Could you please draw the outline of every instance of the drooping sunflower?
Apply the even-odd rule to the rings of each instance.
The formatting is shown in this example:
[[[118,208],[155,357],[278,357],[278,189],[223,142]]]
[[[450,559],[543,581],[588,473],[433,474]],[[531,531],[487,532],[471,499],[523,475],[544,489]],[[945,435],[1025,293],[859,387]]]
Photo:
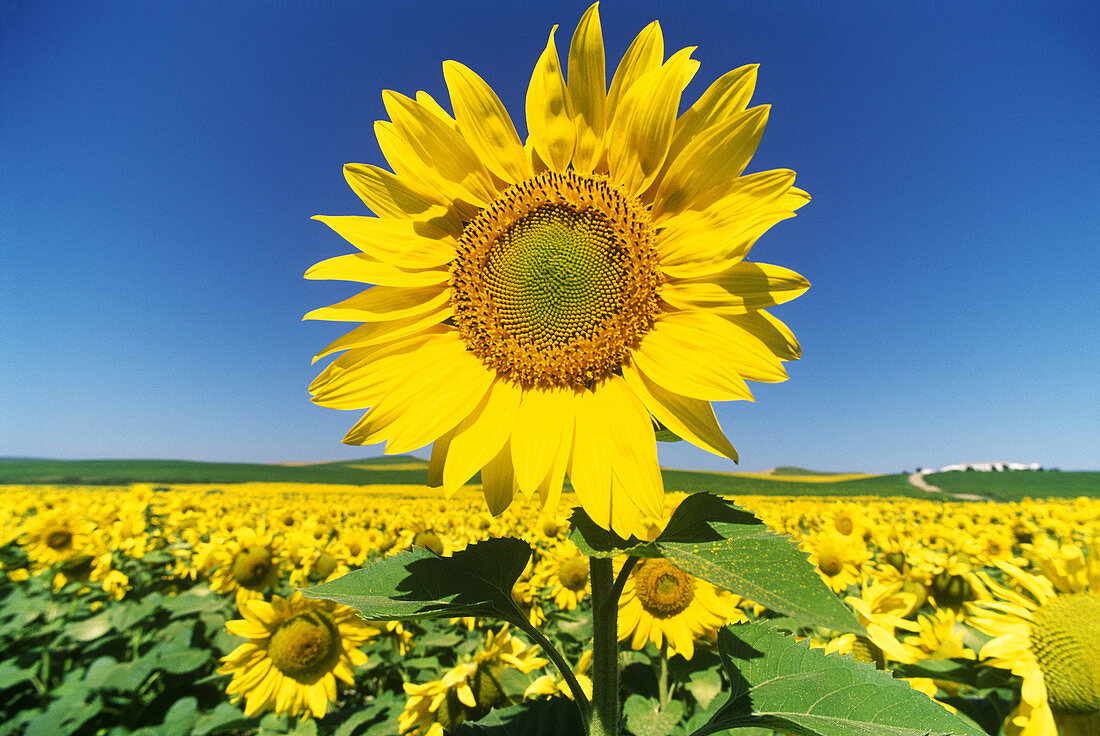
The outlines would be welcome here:
[[[440,680],[422,684],[405,683],[403,687],[409,697],[399,720],[399,733],[408,736],[443,736],[444,730],[454,728],[466,720],[475,720],[484,716],[493,708],[509,705],[514,701],[503,683],[504,670],[511,667],[526,674],[547,665],[549,661],[538,656],[538,646],[527,646],[511,635],[507,624],[498,633],[488,632],[483,648],[471,658],[450,669]]]
[[[226,691],[234,702],[244,698],[246,717],[268,710],[295,715],[311,714],[319,719],[325,715],[328,704],[337,698],[337,678],[350,685],[354,684],[353,667],[367,663],[367,656],[358,648],[367,640],[379,634],[379,630],[359,619],[354,610],[328,601],[310,601],[297,592],[288,600],[275,594],[270,603],[256,599],[242,599],[237,602],[243,619],[227,621],[226,628],[230,633],[249,639],[224,658],[218,673],[233,675]]]
[[[984,572],[977,573],[979,600],[968,604],[970,625],[994,637],[978,653],[983,664],[1009,670],[1022,678],[1021,701],[1003,724],[1007,736],[1089,736],[1100,732],[1100,539],[1091,542],[1087,560],[1078,550],[1077,576],[1048,578],[1001,561],[993,562],[1005,574],[1012,586],[1001,585]]]
[[[508,506],[517,488],[554,509],[567,474],[588,516],[604,527],[628,536],[644,517],[661,515],[663,490],[653,435],[657,423],[706,450],[736,460],[736,451],[719,426],[710,402],[753,398],[746,381],[785,381],[784,361],[799,358],[800,346],[789,329],[764,309],[802,295],[809,282],[789,269],[745,260],[757,237],[810,200],[787,169],[743,175],[765,128],[769,106],[748,107],[758,67],[744,66],[722,75],[680,116],[681,94],[699,66],[689,46],[665,58],[661,28],[655,20],[630,45],[607,87],[600,15],[595,4],[580,19],[563,68],[552,31],[529,82],[525,105],[528,138],[522,140],[503,104],[482,77],[454,60],[442,65],[453,113],[421,91],[413,98],[388,90],[382,96],[389,119],[375,123],[376,138],[394,173],[372,165],[347,164],[346,181],[376,216],[317,216],[361,252],[325,260],[310,268],[305,277],[375,284],[350,299],[307,313],[306,318],[364,323],[322,350],[317,358],[343,351],[309,386],[316,404],[339,409],[370,409],[343,438],[348,445],[386,442],[386,453],[404,453],[433,443],[428,483],[453,493],[480,470],[486,504],[495,515]]]

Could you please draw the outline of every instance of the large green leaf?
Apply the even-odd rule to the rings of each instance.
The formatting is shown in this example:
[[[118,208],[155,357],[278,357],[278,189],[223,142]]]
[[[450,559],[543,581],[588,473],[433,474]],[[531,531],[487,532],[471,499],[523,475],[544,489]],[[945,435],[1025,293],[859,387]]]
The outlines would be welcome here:
[[[582,736],[585,732],[579,710],[574,702],[561,696],[544,700],[528,700],[507,708],[495,709],[478,721],[463,723],[451,732],[452,736]]]
[[[490,617],[516,622],[524,618],[510,596],[512,587],[523,571],[531,554],[531,547],[525,542],[514,537],[484,540],[455,553],[450,557],[441,557],[420,547],[374,562],[339,578],[301,591],[306,597],[332,600],[354,608],[367,620],[415,619],[466,616]]]
[[[698,736],[746,726],[766,727],[799,736],[986,736],[980,728],[884,671],[854,661],[850,656],[828,655],[761,622],[726,627],[719,632],[718,646],[724,667],[732,683],[730,697],[710,721],[693,735]]]
[[[808,560],[808,555],[798,549],[791,539],[771,530],[752,513],[717,495],[702,491],[685,498],[674,512],[662,533],[650,544],[632,538],[628,541],[595,525],[581,509],[575,509],[571,521],[573,528],[571,538],[586,555],[603,557],[626,554],[642,557],[663,556],[680,569],[800,622],[824,626],[842,632],[865,633],[857,617],[826,585]]]

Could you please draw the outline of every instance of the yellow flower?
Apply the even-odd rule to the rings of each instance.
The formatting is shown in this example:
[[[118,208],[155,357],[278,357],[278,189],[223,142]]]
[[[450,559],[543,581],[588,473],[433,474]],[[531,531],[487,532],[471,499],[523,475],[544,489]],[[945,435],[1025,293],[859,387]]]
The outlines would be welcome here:
[[[619,640],[629,640],[632,649],[641,650],[650,642],[671,655],[680,654],[687,660],[693,658],[695,641],[728,623],[745,620],[743,614],[735,605],[732,598],[709,583],[680,570],[664,559],[643,559],[638,562],[626,580],[618,605]]]
[[[501,678],[506,666],[527,673],[546,665],[548,661],[538,656],[537,646],[527,647],[511,635],[506,625],[497,633],[488,632],[484,647],[469,661],[461,663],[451,669],[439,680],[424,684],[404,683],[404,689],[409,698],[399,720],[399,734],[413,736],[441,736],[444,728],[451,729],[466,720],[481,718],[493,708],[510,704],[512,700],[505,691]]]
[[[234,702],[245,698],[245,715],[252,716],[267,710],[296,715],[311,714],[319,719],[324,716],[329,702],[335,701],[337,694],[336,678],[353,685],[353,667],[367,663],[367,656],[357,647],[380,632],[361,620],[352,609],[325,601],[311,601],[297,592],[288,600],[275,595],[270,603],[258,599],[240,600],[238,606],[243,619],[228,621],[226,627],[230,633],[250,639],[223,658],[219,673],[233,675],[226,691]]]
[[[405,453],[434,442],[428,483],[453,493],[480,470],[487,507],[495,515],[508,507],[517,488],[554,510],[567,474],[584,509],[596,523],[626,536],[647,516],[661,516],[663,488],[655,450],[654,420],[705,450],[736,460],[736,451],[718,426],[710,401],[752,400],[746,381],[785,381],[782,361],[797,359],[801,349],[789,329],[763,309],[795,298],[809,287],[804,277],[784,268],[745,260],[758,236],[808,201],[788,169],[743,175],[764,130],[769,106],[746,109],[755,84],[755,64],[722,75],[680,116],[681,94],[699,66],[688,47],[665,59],[662,32],[656,21],[640,32],[607,86],[600,18],[594,4],[579,22],[563,69],[552,32],[529,81],[525,107],[528,136],[523,142],[503,104],[483,79],[457,61],[443,63],[453,116],[422,91],[412,98],[387,90],[382,97],[390,119],[375,123],[376,138],[394,173],[371,165],[347,164],[344,173],[351,187],[377,216],[317,216],[361,252],[325,260],[308,269],[307,278],[343,280],[375,285],[337,304],[312,311],[305,318],[364,323],[325,348],[316,358],[342,352],[309,386],[316,404],[339,409],[371,408],[343,439],[348,444],[387,442],[386,453]]]
[[[830,531],[805,538],[803,545],[810,553],[810,561],[817,565],[818,571],[822,578],[834,592],[843,593],[847,591],[849,586],[858,584],[861,580],[863,564],[869,560],[870,556],[862,540]]]
[[[560,674],[546,674],[536,679],[525,691],[523,696],[524,700],[541,696],[550,697],[563,696],[573,700],[574,695],[571,689]],[[581,657],[574,671],[578,683],[585,696],[592,700],[592,682],[587,673],[594,653],[590,650],[586,650]]]
[[[233,536],[218,541],[214,549],[213,570],[211,574],[211,587],[218,593],[234,592],[238,598],[261,598],[264,591],[274,586],[279,580],[282,555],[273,535],[259,533],[248,527],[238,527],[232,532]]]
[[[32,563],[37,567],[46,567],[67,561],[77,555],[86,553],[90,540],[86,522],[69,513],[59,512],[36,517],[26,525],[22,542]]]
[[[573,543],[567,541],[554,546],[540,562],[537,575],[541,583],[549,588],[549,595],[560,610],[573,611],[590,591],[589,578],[589,559],[581,554]]]
[[[1090,544],[1089,557],[1079,576],[1051,579],[1027,572],[1009,563],[995,562],[1013,584],[1015,589],[999,584],[983,571],[974,576],[980,581],[978,601],[968,604],[971,625],[995,637],[981,648],[979,655],[984,664],[1009,670],[1022,678],[1021,702],[1005,721],[1004,729],[1007,736],[1087,736],[1100,732],[1100,590],[1091,584],[1100,579],[1100,539]]]

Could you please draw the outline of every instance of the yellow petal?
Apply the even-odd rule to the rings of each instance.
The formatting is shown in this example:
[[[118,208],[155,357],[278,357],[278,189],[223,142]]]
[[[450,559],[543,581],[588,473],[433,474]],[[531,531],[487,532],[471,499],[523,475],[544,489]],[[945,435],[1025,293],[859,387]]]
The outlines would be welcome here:
[[[663,213],[673,213],[691,209],[698,210],[726,195],[734,182],[744,170],[756,150],[766,125],[770,107],[765,105],[733,116],[696,137],[682,150],[671,164],[654,197],[653,216],[658,219]]]
[[[695,279],[674,280],[662,285],[659,295],[669,303],[681,309],[703,309],[718,314],[743,314],[748,311],[765,308],[792,300],[802,294],[811,286],[806,279],[792,270],[769,264],[742,262],[721,273]]]
[[[628,48],[621,60],[613,76],[607,99],[606,116],[609,121],[614,118],[619,101],[637,80],[647,72],[660,66],[664,59],[664,48],[662,31],[658,21],[653,21],[641,31]]]
[[[568,469],[572,450],[575,423],[573,406],[569,405],[569,417],[562,425],[562,432],[557,453],[552,463],[550,471],[543,479],[537,488],[544,509],[549,513],[555,513],[559,503],[565,476]]]
[[[433,114],[449,127],[457,131],[458,127],[456,120],[443,108],[438,103],[430,94],[424,91],[416,91],[415,99],[424,109]]]
[[[513,464],[519,488],[528,494],[537,489],[550,471],[559,450],[566,428],[572,429],[573,417],[571,409],[572,392],[532,389],[523,393],[510,440]]]
[[[730,71],[715,80],[693,105],[677,120],[675,136],[670,149],[670,157],[674,157],[679,152],[698,135],[714,125],[720,124],[731,116],[746,109],[754,90],[757,76],[758,64],[750,64]]]
[[[736,324],[753,335],[764,343],[770,351],[781,360],[798,360],[801,356],[801,346],[792,331],[781,321],[766,311],[758,310],[742,315],[724,315],[724,318]]]
[[[448,304],[438,309],[421,315],[417,315],[397,320],[367,323],[355,328],[328,345],[313,358],[312,362],[337,352],[374,345],[414,335],[447,319],[453,315],[453,310]]]
[[[313,310],[301,319],[366,322],[394,320],[436,311],[450,300],[450,288],[444,285],[411,288],[384,286],[374,286],[348,299],[333,305]]]
[[[770,195],[757,197],[748,194],[741,188],[701,211],[688,211],[669,218],[662,227],[655,241],[662,269],[669,277],[690,278],[706,276],[728,270],[746,257],[754,244],[766,231],[780,221],[794,216],[793,212],[780,201],[783,197],[782,189],[788,187],[793,180],[793,172],[785,172],[788,176],[779,176],[780,172],[768,172],[775,184],[774,191]],[[759,178],[755,175],[741,178],[737,181]]]
[[[530,139],[534,149],[550,169],[560,172],[565,171],[569,164],[574,151],[575,132],[569,98],[567,94],[554,39],[556,24],[551,30],[547,45],[536,64],[527,90],[525,108]]]
[[[698,67],[698,63],[689,57],[694,48],[688,48],[676,53],[660,68],[648,71],[634,82],[618,104],[608,129],[608,160],[610,176],[623,187],[627,194],[638,195],[647,189],[660,172],[668,151],[682,91],[687,81]]]
[[[450,493],[460,487],[500,451],[512,430],[521,395],[521,389],[507,381],[496,380],[477,408],[459,425],[449,444],[443,475],[444,488]]]
[[[443,268],[414,271],[405,270],[390,264],[379,261],[365,254],[360,253],[340,256],[324,260],[310,267],[305,274],[305,278],[317,280],[338,280],[392,286],[425,286],[444,283],[449,277],[449,271]]]
[[[429,180],[451,199],[461,199],[472,205],[484,207],[494,200],[497,192],[489,173],[473,150],[461,135],[416,101],[398,93],[388,90],[383,92],[383,102],[400,138],[408,148],[408,156],[424,168],[418,174]]]
[[[678,436],[712,453],[738,461],[737,451],[723,433],[710,403],[674,393],[649,380],[631,365],[624,365],[622,369],[624,379],[634,393],[638,395],[649,411],[665,426]]]
[[[496,516],[503,512],[510,504],[517,486],[513,470],[511,451],[507,440],[500,450],[481,470],[481,476],[483,492],[489,510],[492,515]]]
[[[594,390],[581,392],[576,398],[576,427],[569,475],[583,508],[598,525],[627,537],[637,530],[640,514],[659,515],[663,510],[663,492],[650,419],[639,399],[634,396],[619,377],[613,376]]]
[[[319,215],[312,218],[321,221],[354,246],[374,259],[402,268],[411,269],[437,268],[446,264],[455,257],[457,242],[452,234],[432,223],[406,219],[379,218],[358,216],[329,216]]]
[[[417,355],[422,351],[432,352],[431,343],[453,328],[441,325],[408,338],[351,350],[338,357],[315,378],[309,387],[314,403],[332,408],[345,409],[358,409],[371,406],[409,373],[417,368],[424,361]]]
[[[606,130],[606,103],[607,91],[605,75],[605,55],[597,3],[593,3],[583,15],[572,37],[568,60],[568,91],[576,132],[576,143],[572,158],[573,169],[579,173],[591,173],[604,154],[603,141]]]
[[[586,390],[579,393],[575,399],[576,419],[573,446],[570,461],[569,476],[581,506],[592,520],[599,526],[605,529],[611,528],[611,514],[612,478],[611,459],[603,445],[607,438],[606,417],[600,414],[602,403],[597,400],[593,391]]]
[[[424,344],[415,354],[402,356],[405,365],[410,368],[401,380],[393,381],[367,414],[350,429],[343,441],[348,444],[371,444],[388,439],[386,453],[393,454],[407,452],[425,446],[467,417],[483,398],[493,380],[492,376],[466,348],[455,332],[449,332]]]
[[[740,374],[729,366],[731,348],[725,340],[715,339],[713,325],[704,321],[708,317],[719,320],[716,316],[698,312],[667,313],[657,320],[652,330],[644,336],[638,348],[632,354],[635,366],[651,381],[674,393],[702,400],[752,400],[752,395]]]
[[[307,695],[308,703],[311,713],[317,718],[322,718],[325,714],[327,707],[327,700],[323,685],[318,682],[308,686]]]
[[[480,76],[465,66],[455,61],[446,61],[443,65],[444,75],[459,128],[463,136],[489,169],[504,181],[515,183],[522,182],[532,175],[520,140],[510,117],[496,94]]]
[[[411,218],[426,221],[438,218],[449,218],[449,208],[447,202],[432,194],[419,190],[415,190],[392,173],[373,165],[350,163],[345,165],[343,170],[347,183],[373,213],[380,217]]]

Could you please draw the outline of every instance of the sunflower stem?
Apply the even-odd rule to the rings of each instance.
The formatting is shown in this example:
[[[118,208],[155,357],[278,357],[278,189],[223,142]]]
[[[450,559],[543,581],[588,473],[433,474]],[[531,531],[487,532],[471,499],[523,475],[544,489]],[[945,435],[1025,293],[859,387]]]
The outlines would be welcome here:
[[[591,557],[590,562],[593,608],[593,652],[592,669],[593,691],[593,715],[589,730],[589,736],[619,736],[619,659],[617,629],[618,610],[612,563],[610,559]]]
[[[528,621],[524,616],[514,622],[539,645],[556,666],[564,679],[572,694],[574,702],[578,705],[586,728],[588,728],[592,715],[592,706],[577,679],[574,672],[558,649],[553,644],[550,640]]]

